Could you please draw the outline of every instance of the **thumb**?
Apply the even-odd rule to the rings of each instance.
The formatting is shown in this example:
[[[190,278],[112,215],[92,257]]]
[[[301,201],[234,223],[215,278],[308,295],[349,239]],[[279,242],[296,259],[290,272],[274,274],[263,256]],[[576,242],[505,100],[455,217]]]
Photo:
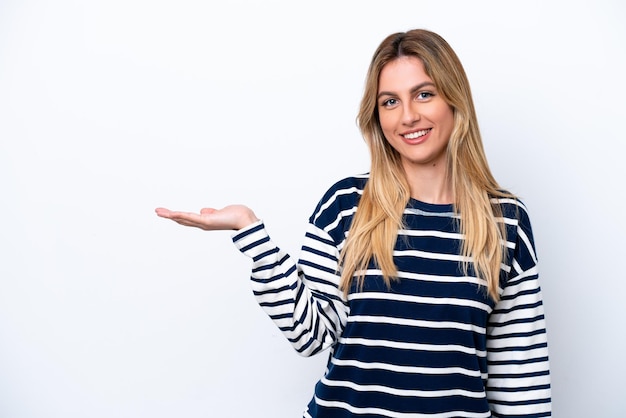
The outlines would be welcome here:
[[[211,214],[217,211],[213,208],[202,208],[200,212],[201,215],[206,215]]]

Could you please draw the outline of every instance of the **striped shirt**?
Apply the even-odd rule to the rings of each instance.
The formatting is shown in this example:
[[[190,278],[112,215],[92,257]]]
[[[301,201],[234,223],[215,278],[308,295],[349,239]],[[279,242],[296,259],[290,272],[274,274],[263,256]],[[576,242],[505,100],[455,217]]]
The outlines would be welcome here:
[[[399,276],[388,289],[374,263],[367,269],[363,289],[352,288],[347,297],[339,289],[338,258],[368,175],[345,178],[333,185],[321,199],[309,221],[298,262],[272,243],[262,220],[236,232],[232,239],[239,250],[252,259],[252,288],[257,301],[298,352],[306,357],[329,349],[327,367],[303,416],[307,418],[388,417],[398,418],[419,417],[438,418],[551,417],[550,378],[546,332],[532,231],[526,208],[518,199],[499,199],[506,228],[506,256],[501,269],[500,291],[501,299],[496,305],[487,294],[485,282],[475,277],[471,264],[465,273],[462,268],[460,250],[463,237],[459,232],[458,217],[451,205],[429,204],[411,199],[404,212],[405,227],[400,231],[393,253]]]

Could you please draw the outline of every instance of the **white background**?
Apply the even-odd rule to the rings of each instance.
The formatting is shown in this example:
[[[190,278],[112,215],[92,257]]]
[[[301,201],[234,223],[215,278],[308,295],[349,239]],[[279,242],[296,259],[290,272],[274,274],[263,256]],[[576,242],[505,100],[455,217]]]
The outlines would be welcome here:
[[[624,129],[626,86],[626,6],[618,0],[582,1],[255,1],[1,0],[0,17],[0,418],[244,417],[293,418],[301,415],[327,357],[300,358],[253,300],[248,281],[250,261],[234,249],[227,231],[209,233],[176,225],[153,214],[156,206],[196,211],[203,207],[246,202],[265,220],[274,240],[297,257],[307,218],[324,191],[338,178],[368,170],[369,159],[355,123],[367,65],[376,46],[389,33],[419,27],[433,30],[444,36],[458,53],[470,78],[488,157],[499,183],[522,196],[530,210],[540,259],[552,365],[555,418],[623,417],[626,409],[626,326],[624,257],[626,251]]]

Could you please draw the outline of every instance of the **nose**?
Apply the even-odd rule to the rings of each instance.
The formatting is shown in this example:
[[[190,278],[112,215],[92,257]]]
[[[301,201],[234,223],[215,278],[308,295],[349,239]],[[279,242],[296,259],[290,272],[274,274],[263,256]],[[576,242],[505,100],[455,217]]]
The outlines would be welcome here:
[[[406,125],[412,125],[416,122],[420,120],[420,113],[417,104],[410,101],[403,104],[403,115],[402,122]]]

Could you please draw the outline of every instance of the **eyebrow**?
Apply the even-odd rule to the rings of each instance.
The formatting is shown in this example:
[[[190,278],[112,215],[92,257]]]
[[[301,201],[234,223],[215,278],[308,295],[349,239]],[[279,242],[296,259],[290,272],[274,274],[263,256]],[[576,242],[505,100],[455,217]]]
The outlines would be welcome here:
[[[435,83],[428,81],[421,83],[411,89],[412,94],[422,89],[427,86],[435,87]],[[378,99],[383,96],[387,95],[388,96],[393,96],[396,94],[392,92],[382,91],[377,95],[377,99]]]

